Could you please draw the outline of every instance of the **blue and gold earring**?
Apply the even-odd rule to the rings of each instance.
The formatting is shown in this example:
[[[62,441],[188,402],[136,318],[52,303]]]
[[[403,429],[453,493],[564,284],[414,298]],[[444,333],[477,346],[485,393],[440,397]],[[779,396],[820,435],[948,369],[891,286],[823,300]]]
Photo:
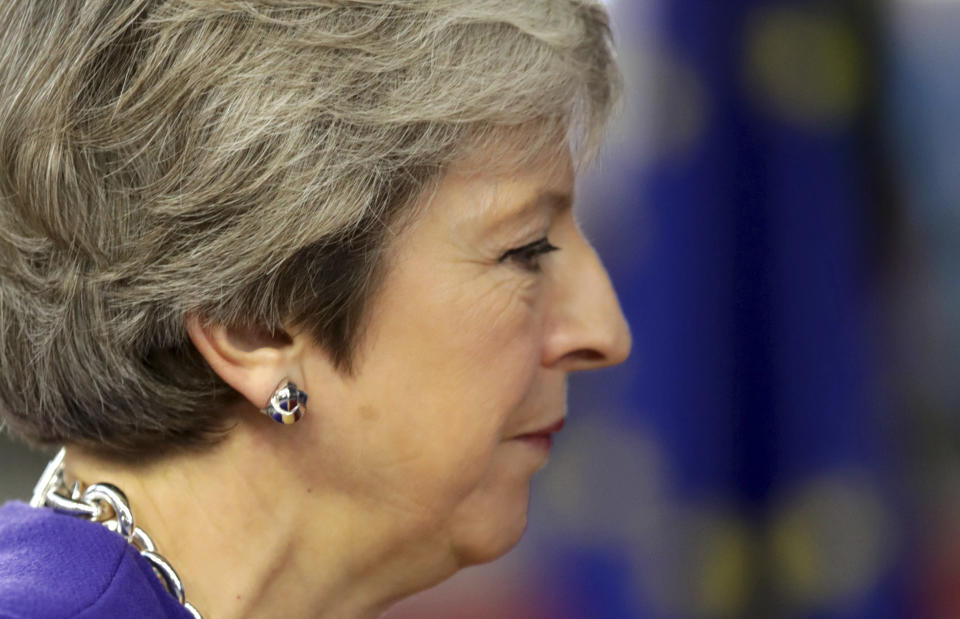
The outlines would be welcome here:
[[[298,389],[294,382],[284,379],[278,386],[271,397],[268,406],[260,411],[276,422],[287,425],[295,423],[301,419],[305,411],[305,407],[308,398],[306,393]]]

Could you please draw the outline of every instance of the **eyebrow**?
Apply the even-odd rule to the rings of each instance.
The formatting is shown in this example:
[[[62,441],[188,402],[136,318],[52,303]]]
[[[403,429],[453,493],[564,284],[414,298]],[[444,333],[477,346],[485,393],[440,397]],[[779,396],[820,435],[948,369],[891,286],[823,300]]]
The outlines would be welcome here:
[[[530,199],[522,203],[520,207],[514,208],[495,219],[489,227],[490,231],[500,230],[509,227],[527,217],[532,213],[547,207],[555,214],[561,213],[573,207],[574,196],[571,192],[546,189],[538,192]]]

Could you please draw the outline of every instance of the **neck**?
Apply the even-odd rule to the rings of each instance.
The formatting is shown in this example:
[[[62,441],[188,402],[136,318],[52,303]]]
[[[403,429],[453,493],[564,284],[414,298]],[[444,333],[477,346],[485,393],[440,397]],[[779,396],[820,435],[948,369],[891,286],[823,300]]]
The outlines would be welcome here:
[[[456,566],[433,558],[443,556],[442,549],[426,547],[413,536],[396,532],[396,524],[373,509],[364,509],[345,497],[318,487],[298,486],[288,458],[275,458],[273,448],[241,421],[224,442],[201,453],[170,457],[145,465],[124,466],[77,448],[67,448],[67,479],[88,483],[111,482],[126,493],[137,522],[155,541],[159,551],[182,577],[187,598],[204,616],[220,619],[267,616],[376,617],[398,599],[438,582],[455,571]]]

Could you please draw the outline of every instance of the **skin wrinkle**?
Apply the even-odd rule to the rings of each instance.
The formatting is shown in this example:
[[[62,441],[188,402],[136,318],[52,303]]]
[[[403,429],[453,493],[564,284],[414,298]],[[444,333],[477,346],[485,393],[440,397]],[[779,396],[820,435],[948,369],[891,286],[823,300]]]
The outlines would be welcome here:
[[[77,15],[79,4],[8,0],[0,5],[0,21],[20,26],[0,46],[0,214],[0,256],[19,256],[0,265],[0,415],[16,434],[38,443],[67,443],[70,474],[87,481],[106,480],[126,489],[139,519],[183,577],[190,597],[207,616],[373,617],[396,599],[444,579],[461,567],[493,559],[514,545],[525,527],[530,478],[546,459],[544,451],[516,436],[543,428],[563,414],[566,374],[620,362],[629,350],[629,336],[607,277],[565,210],[541,202],[495,234],[485,230],[544,190],[572,196],[575,171],[591,149],[569,149],[569,136],[598,136],[616,96],[616,77],[605,14],[590,0],[511,3],[505,0],[333,0],[86,2],[100,11],[96,19]],[[307,415],[294,428],[280,428],[258,412],[284,375],[312,395]],[[544,235],[562,249],[533,264],[499,257]],[[40,40],[33,58],[24,57],[25,40]],[[27,416],[24,402],[44,404]]]

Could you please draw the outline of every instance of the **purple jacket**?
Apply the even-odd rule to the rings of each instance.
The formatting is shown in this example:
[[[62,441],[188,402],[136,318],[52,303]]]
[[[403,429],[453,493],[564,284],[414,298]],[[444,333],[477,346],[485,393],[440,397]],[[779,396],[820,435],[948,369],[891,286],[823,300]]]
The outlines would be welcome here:
[[[164,587],[146,560],[120,536],[95,523],[57,513],[49,509],[37,509],[20,502],[10,502],[0,507],[0,619],[190,619],[190,615]]]

